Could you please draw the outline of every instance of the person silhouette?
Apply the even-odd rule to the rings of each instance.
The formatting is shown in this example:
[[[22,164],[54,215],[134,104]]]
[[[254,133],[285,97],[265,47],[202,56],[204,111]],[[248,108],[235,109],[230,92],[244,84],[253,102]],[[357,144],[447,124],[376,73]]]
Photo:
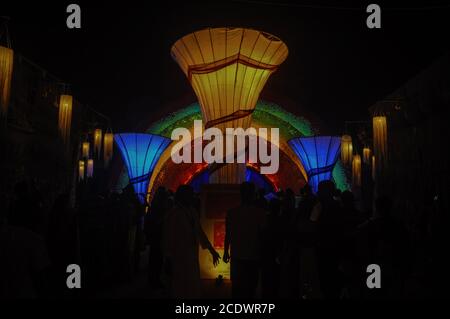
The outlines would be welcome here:
[[[148,270],[148,277],[149,285],[155,288],[162,288],[161,275],[163,261],[162,242],[162,238],[163,222],[169,208],[169,198],[168,193],[164,187],[159,187],[156,191],[150,206],[150,210],[145,217],[145,234],[150,247],[149,253]]]
[[[359,226],[360,230],[366,232],[368,237],[369,264],[376,264],[380,266],[383,272],[383,283],[382,287],[374,292],[369,292],[369,297],[380,298],[398,298],[403,297],[405,281],[410,272],[411,262],[411,247],[409,241],[409,234],[405,226],[397,219],[392,214],[392,199],[386,195],[381,195],[375,201],[375,211],[373,216],[366,222]]]
[[[282,241],[282,231],[280,223],[280,219],[281,201],[277,198],[272,198],[268,205],[269,212],[267,218],[267,225],[263,236],[264,241],[263,245],[265,253],[262,262],[262,298],[275,298],[279,296],[280,276],[280,264],[279,260],[281,251]]]
[[[27,215],[15,215],[14,224],[8,224],[7,211],[4,198],[2,198],[0,205],[0,299],[31,299],[48,297],[50,292],[49,276],[51,264],[44,238],[39,234],[29,228],[30,224],[30,220],[23,219]],[[26,210],[21,212],[26,214]],[[21,211],[17,209],[16,213]]]
[[[227,263],[231,259],[231,270],[232,294],[233,298],[251,298],[255,297],[255,293],[258,282],[260,264],[262,257],[263,231],[266,224],[266,218],[265,211],[261,208],[255,205],[255,187],[253,183],[247,182],[243,182],[240,187],[241,204],[237,207],[229,210],[226,216],[226,230],[223,261]],[[230,256],[230,245],[231,247],[231,258]]]
[[[314,206],[311,218],[313,222],[317,223],[318,229],[318,239],[317,256],[320,285],[322,293],[325,299],[338,299],[340,295],[342,280],[342,276],[339,270],[339,265],[342,247],[343,229],[343,221],[341,208],[339,204],[333,197],[335,193],[335,185],[331,180],[320,181],[318,188],[318,203]]]
[[[174,207],[168,212],[164,221],[163,232],[163,241],[164,269],[169,278],[169,293],[172,297],[189,299],[202,297],[199,260],[198,256],[199,243],[203,249],[208,249],[211,254],[214,266],[218,265],[220,257],[209,241],[200,224],[199,215],[193,207],[194,194],[192,186],[182,185],[178,187],[175,196]]]

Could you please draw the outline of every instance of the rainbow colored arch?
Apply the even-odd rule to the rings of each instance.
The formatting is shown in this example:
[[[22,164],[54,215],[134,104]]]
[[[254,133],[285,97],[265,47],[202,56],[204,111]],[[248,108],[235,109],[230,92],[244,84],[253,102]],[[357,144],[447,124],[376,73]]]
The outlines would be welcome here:
[[[306,183],[308,179],[305,169],[287,142],[295,137],[315,135],[313,129],[309,121],[286,111],[276,104],[260,100],[252,116],[252,126],[256,128],[265,127],[278,127],[280,134],[279,148],[280,152],[280,168],[277,174],[265,176],[276,189],[285,189],[289,187],[296,191]],[[207,168],[206,163],[196,164],[173,164],[170,155],[171,145],[163,153],[155,167],[148,187],[150,198],[157,187],[163,185],[174,190],[181,184],[189,183]],[[192,133],[194,120],[202,120],[199,103],[194,103],[165,117],[149,126],[146,132],[170,138],[172,132],[175,128],[182,127],[188,128]],[[337,187],[342,190],[347,190],[349,186],[345,172],[339,160],[333,171],[332,175]],[[120,189],[126,186],[128,182],[126,171],[122,171],[116,183],[116,188]],[[257,172],[259,168],[256,164],[250,167]]]

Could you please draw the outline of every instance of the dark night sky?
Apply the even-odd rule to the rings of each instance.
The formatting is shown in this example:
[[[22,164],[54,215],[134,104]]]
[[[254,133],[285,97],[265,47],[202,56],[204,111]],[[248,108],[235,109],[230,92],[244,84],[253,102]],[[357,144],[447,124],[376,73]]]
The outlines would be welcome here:
[[[280,37],[289,47],[289,56],[276,73],[272,75],[263,91],[262,98],[268,92],[291,99],[301,109],[314,113],[325,122],[333,133],[340,133],[344,120],[363,119],[368,115],[367,108],[376,101],[383,98],[449,50],[450,5],[440,9],[408,10],[389,9],[388,5],[382,7],[382,30],[369,30],[365,25],[365,8],[369,2],[361,2],[359,10],[344,10],[299,6],[294,4],[277,5],[273,2],[255,3],[258,1],[211,1],[193,4],[186,0],[183,5],[169,1],[121,2],[75,1],[52,4],[39,1],[35,4],[17,0],[13,8],[4,8],[4,0],[0,6],[0,14],[12,17],[9,26],[14,49],[72,85],[73,92],[82,103],[87,103],[111,117],[115,131],[132,130],[144,118],[160,112],[164,106],[186,97],[194,101],[195,97],[184,75],[170,56],[170,47],[180,37],[190,32],[209,26],[243,26],[262,30]],[[65,7],[72,2],[80,4],[82,11],[82,29],[67,30]],[[437,2],[423,1],[414,7],[441,5]],[[331,1],[300,2],[329,6]]]

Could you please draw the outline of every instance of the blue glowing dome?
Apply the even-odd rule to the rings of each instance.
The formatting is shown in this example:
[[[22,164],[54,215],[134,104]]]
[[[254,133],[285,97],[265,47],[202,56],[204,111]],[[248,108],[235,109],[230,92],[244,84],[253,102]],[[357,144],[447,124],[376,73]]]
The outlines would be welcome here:
[[[123,133],[121,134],[115,134],[114,139],[121,153],[124,162],[126,166],[130,183],[133,185],[135,192],[138,196],[139,200],[144,204],[151,175],[161,155],[171,142],[171,139],[162,136],[151,134],[129,133]]]
[[[288,143],[300,160],[304,167],[308,176],[308,182],[316,194],[320,181],[332,179],[332,172],[338,158],[340,147],[340,137],[332,136],[313,136],[311,137],[299,137],[291,139]]]

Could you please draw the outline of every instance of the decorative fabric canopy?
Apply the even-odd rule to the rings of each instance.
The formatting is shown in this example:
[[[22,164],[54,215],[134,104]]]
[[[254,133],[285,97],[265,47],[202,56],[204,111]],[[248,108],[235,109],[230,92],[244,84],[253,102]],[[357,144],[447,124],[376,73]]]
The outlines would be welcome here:
[[[188,78],[198,98],[205,123],[205,128],[216,127],[224,131],[228,127],[233,128],[240,127],[245,129],[250,126],[253,112],[261,91],[269,77],[288,56],[288,48],[280,39],[267,33],[255,30],[240,28],[208,28],[187,35],[178,40],[172,47],[171,54]],[[235,183],[244,180],[245,165],[235,164],[227,164],[218,168],[212,176],[212,180],[219,183]]]
[[[376,158],[376,165],[377,175],[381,174],[387,166],[388,160],[388,152],[387,121],[386,116],[379,115],[373,117],[373,153]]]
[[[332,171],[338,159],[340,148],[340,144],[341,138],[333,136],[314,136],[312,137],[300,137],[291,139],[288,143],[299,158],[305,169],[308,177],[308,182],[311,186],[314,192],[317,192],[320,181],[332,179]]]
[[[353,152],[352,137],[349,135],[343,135],[341,139],[341,160],[342,164],[347,165],[351,163],[352,161],[353,156]]]
[[[364,147],[363,150],[363,163],[369,165],[371,162],[371,155],[372,157],[371,149],[368,147]]]
[[[88,142],[83,142],[82,145],[82,157],[85,159],[89,158],[90,150],[90,143]]]
[[[85,176],[85,164],[84,160],[80,160],[79,163],[79,175],[78,179],[81,180],[83,180]]]
[[[170,143],[172,139],[156,135],[150,134],[128,133],[124,133],[122,134],[115,134],[114,139],[121,153],[128,171],[129,181],[133,186],[136,194],[141,202],[141,204],[145,202],[148,186],[152,172],[161,155]]]
[[[359,154],[355,154],[353,157],[352,166],[352,186],[355,187],[360,187],[361,185],[362,179],[361,157]]]
[[[222,123],[229,122],[227,127],[249,127],[251,120],[250,116],[253,111],[261,91],[269,77],[286,58],[288,54],[288,48],[280,39],[267,33],[255,30],[240,28],[208,28],[187,35],[177,41],[171,49],[171,54],[188,78],[199,100],[204,118],[206,122],[206,127],[215,126]]]
[[[0,46],[0,118],[6,118],[10,97],[10,90],[12,77],[14,53],[12,49]]]
[[[58,126],[59,127],[60,135],[65,145],[69,144],[71,126],[72,112],[72,107],[73,99],[71,95],[60,95],[59,111]]]
[[[113,154],[113,133],[105,133],[104,138],[103,146],[104,154],[104,165],[106,168],[109,164],[112,158]]]
[[[100,129],[95,129],[94,132],[94,151],[97,158],[100,158],[102,142],[102,130]]]

